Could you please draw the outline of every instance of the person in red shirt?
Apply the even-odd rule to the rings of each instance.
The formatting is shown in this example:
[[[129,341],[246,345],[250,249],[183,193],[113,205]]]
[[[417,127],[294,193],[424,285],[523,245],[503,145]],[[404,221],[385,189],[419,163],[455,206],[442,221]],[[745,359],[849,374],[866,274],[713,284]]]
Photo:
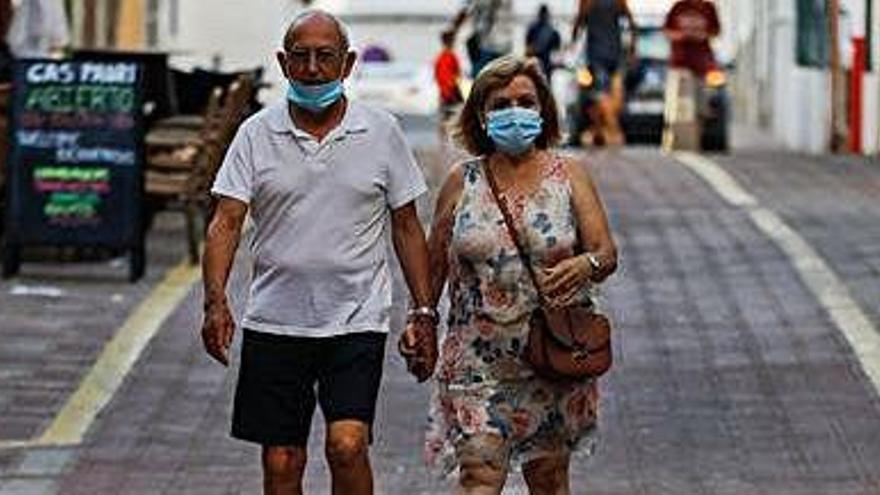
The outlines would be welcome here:
[[[440,100],[440,128],[441,136],[445,135],[444,128],[447,121],[453,117],[459,105],[464,101],[459,86],[459,82],[461,75],[459,60],[453,49],[454,39],[454,31],[446,30],[441,35],[442,48],[434,63],[434,77],[439,90]]]
[[[709,42],[720,34],[720,23],[715,5],[707,0],[680,0],[673,5],[666,18],[664,31],[671,42],[670,66],[674,68],[687,69],[698,75],[703,75],[715,67],[715,59]]]

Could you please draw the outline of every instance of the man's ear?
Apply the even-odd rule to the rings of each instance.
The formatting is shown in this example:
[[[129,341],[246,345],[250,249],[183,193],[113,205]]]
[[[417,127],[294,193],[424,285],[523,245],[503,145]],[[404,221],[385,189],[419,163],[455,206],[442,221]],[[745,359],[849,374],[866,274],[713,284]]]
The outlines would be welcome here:
[[[342,76],[342,79],[347,79],[350,75],[352,71],[357,59],[357,55],[355,51],[351,50],[347,52],[345,59]]]
[[[276,53],[276,59],[283,75],[286,79],[290,79],[289,74],[288,76],[286,65],[286,55],[284,51],[278,50]]]

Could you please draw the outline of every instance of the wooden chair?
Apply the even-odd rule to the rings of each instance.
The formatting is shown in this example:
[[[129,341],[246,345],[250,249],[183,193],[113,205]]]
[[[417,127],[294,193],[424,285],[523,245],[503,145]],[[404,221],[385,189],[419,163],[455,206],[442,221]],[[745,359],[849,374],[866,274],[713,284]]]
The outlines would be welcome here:
[[[198,263],[200,234],[196,224],[199,215],[206,221],[210,206],[210,188],[226,150],[238,126],[245,116],[253,84],[248,77],[242,76],[233,82],[225,92],[218,87],[213,91],[201,121],[201,127],[195,129],[190,125],[180,125],[180,121],[168,119],[157,125],[145,137],[147,153],[145,180],[145,189],[148,201],[159,208],[182,211],[185,216],[189,257],[192,263]]]
[[[9,127],[10,123],[9,116],[11,101],[12,85],[9,83],[0,84],[0,233],[2,233],[5,223],[4,215],[6,191],[6,172],[9,147]]]

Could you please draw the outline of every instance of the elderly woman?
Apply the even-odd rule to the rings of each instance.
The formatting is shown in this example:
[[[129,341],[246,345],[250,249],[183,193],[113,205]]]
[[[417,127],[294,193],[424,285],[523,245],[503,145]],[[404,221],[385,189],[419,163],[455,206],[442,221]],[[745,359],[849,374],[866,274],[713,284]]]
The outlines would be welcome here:
[[[519,235],[535,268],[545,300],[554,303],[590,302],[591,288],[616,270],[616,249],[611,237],[605,211],[587,171],[577,161],[557,154],[553,149],[560,137],[556,104],[537,61],[505,56],[488,65],[477,77],[458,122],[458,140],[474,158],[455,167],[440,192],[430,239],[434,301],[438,300],[448,279],[451,304],[447,332],[442,344],[431,408],[426,451],[427,461],[447,473],[459,468],[459,494],[500,494],[511,465],[521,465],[531,494],[568,494],[568,464],[574,451],[590,449],[589,437],[597,422],[597,381],[555,382],[536,376],[521,356],[528,332],[528,318],[539,302],[537,292],[510,236],[487,179],[487,172],[493,175],[503,201],[507,203]]]

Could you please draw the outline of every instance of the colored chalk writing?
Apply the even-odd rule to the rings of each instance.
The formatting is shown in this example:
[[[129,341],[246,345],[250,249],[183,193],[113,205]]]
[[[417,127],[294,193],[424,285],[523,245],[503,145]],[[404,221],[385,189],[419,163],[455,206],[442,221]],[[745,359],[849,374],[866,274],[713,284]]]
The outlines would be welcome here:
[[[6,219],[11,247],[32,244],[73,245],[98,245],[142,249],[142,233],[140,228],[143,133],[141,126],[142,97],[141,70],[139,64],[124,62],[25,60],[17,63],[14,71],[8,191],[9,203]]]

